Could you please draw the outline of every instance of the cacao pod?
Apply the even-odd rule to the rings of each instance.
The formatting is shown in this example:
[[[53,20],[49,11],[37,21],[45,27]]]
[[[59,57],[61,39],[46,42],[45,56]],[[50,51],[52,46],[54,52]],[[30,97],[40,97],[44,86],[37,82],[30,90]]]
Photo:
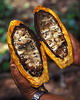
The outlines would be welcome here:
[[[43,46],[45,50],[45,51],[50,58],[55,61],[57,65],[61,68],[64,68],[68,66],[73,63],[73,59],[72,46],[68,33],[66,29],[55,12],[54,13],[51,9],[43,7],[44,6],[40,6],[36,7],[33,13],[34,13],[34,22],[37,33],[37,36],[40,37],[40,41]]]
[[[8,29],[7,40],[7,41],[11,55],[11,57],[13,61],[16,65],[16,66],[22,75],[29,81],[32,86],[36,88],[38,87],[49,80],[48,74],[47,61],[45,53],[43,47],[39,42],[36,36],[31,29],[29,29],[26,25],[25,26],[23,22],[16,20],[12,20],[14,21],[11,21]]]

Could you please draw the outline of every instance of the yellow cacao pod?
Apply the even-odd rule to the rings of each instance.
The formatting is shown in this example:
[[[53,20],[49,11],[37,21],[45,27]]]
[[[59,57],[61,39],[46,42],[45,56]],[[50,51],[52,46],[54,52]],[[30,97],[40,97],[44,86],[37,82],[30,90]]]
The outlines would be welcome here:
[[[34,13],[34,22],[37,33],[37,36],[39,36],[41,44],[42,44],[45,50],[45,51],[50,58],[54,61],[55,61],[57,65],[61,68],[64,68],[68,66],[73,63],[73,59],[72,46],[70,39],[70,38],[66,29],[55,12],[48,8],[46,8],[42,6],[39,6],[35,8]]]
[[[7,37],[7,41],[9,48],[12,60],[13,60],[16,66],[22,75],[29,81],[32,86],[36,88],[38,87],[49,80],[48,74],[47,61],[45,53],[43,47],[39,42],[37,39],[36,35],[35,35],[31,29],[29,29],[26,25],[25,26],[23,22],[17,20],[13,20],[12,22],[11,20],[8,30]]]

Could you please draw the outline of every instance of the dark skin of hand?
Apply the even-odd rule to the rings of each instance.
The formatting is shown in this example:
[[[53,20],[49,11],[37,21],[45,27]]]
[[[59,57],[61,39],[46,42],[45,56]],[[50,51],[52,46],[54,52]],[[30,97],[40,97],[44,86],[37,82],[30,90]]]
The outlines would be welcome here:
[[[22,94],[29,100],[32,100],[32,98],[34,94],[34,93],[38,90],[30,86],[29,82],[26,80],[28,79],[26,79],[21,75],[13,61],[11,60],[10,66],[11,70],[11,74],[15,82],[15,83],[19,89]],[[78,65],[80,65],[80,55],[79,57],[80,53],[80,43],[76,40],[72,34],[69,34],[72,44],[73,48],[73,54],[74,60],[73,64]],[[71,100],[69,99],[64,98],[64,97],[49,93],[47,93],[43,94],[40,98],[40,100]]]

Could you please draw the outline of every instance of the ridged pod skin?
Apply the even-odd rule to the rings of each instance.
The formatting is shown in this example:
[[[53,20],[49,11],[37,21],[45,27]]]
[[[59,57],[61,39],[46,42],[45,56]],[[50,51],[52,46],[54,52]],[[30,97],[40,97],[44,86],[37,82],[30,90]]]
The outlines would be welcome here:
[[[16,66],[22,75],[29,81],[32,86],[33,87],[37,88],[43,84],[44,83],[48,81],[49,80],[48,71],[47,65],[47,61],[46,57],[45,52],[42,45],[40,45],[40,50],[42,59],[43,67],[43,71],[41,75],[37,77],[38,76],[33,76],[28,72],[26,71],[21,63],[19,58],[16,54],[15,50],[12,43],[12,37],[14,30],[16,26],[20,26],[20,24],[24,25],[24,23],[20,21],[16,20],[12,20],[14,21],[11,21],[8,29],[7,37],[7,41],[9,48],[9,49],[11,56],[12,59],[16,65]]]
[[[34,22],[37,33],[37,37],[38,35],[40,37],[40,41],[43,46],[45,50],[45,51],[50,58],[54,61],[55,61],[58,66],[62,69],[68,66],[73,63],[73,57],[72,46],[68,33],[66,29],[55,12],[54,13],[51,9],[47,8],[44,7],[40,5],[41,6],[36,7],[33,13],[34,13]],[[65,46],[67,46],[66,49],[66,55],[60,56],[64,58],[57,57],[60,55],[56,56],[55,55],[51,49],[50,48],[48,44],[47,39],[46,40],[43,35],[43,37],[40,35],[44,33],[44,34],[45,36],[45,32],[48,33],[49,36],[51,33],[49,34],[47,31],[48,30],[40,30],[43,29],[46,27],[48,28],[45,28],[51,30],[49,29],[53,27],[50,27],[49,23],[48,22],[48,21],[52,21],[52,19],[54,23],[58,23],[54,25],[57,25],[58,28],[60,28],[61,32],[60,32],[63,37],[66,44]],[[52,33],[54,36],[54,32]],[[42,20],[43,23],[41,23]],[[40,25],[44,24],[43,25],[43,26]],[[49,28],[47,26],[48,24]],[[48,17],[49,14],[49,19]],[[40,32],[44,32],[42,33]]]

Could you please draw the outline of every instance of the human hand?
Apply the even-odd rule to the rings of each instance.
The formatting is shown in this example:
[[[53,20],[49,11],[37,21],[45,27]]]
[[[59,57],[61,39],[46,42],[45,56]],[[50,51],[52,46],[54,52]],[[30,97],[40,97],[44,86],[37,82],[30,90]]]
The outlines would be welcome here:
[[[74,58],[73,63],[73,64],[78,65],[80,65],[80,44],[75,38],[73,35],[69,33],[70,38],[72,43],[73,51],[73,60]]]
[[[39,88],[33,88],[29,83],[27,79],[26,79],[21,75],[13,61],[11,60],[10,64],[11,74],[13,78],[15,83],[20,91],[26,98],[28,100],[32,100],[32,98],[34,94],[38,89]],[[40,100],[69,100],[71,99],[67,99],[61,96],[60,96],[53,94],[52,94],[48,92],[49,93],[46,93],[40,97]],[[44,86],[43,87],[44,89]]]
[[[15,83],[20,91],[27,99],[31,100],[31,99],[33,95],[33,94],[38,90],[30,86],[29,82],[24,78],[18,70],[16,66],[12,60],[11,59],[10,66],[11,74],[13,78]]]

